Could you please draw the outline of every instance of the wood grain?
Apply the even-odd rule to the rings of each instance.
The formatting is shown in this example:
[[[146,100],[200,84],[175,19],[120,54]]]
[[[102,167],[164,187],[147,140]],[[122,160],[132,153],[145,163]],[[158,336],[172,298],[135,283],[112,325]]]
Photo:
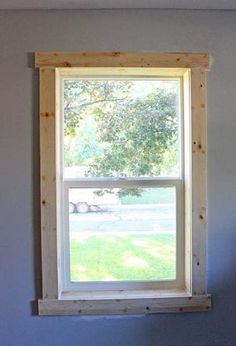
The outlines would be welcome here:
[[[207,148],[206,131],[206,111],[205,88],[205,71],[199,68],[191,69],[191,87],[192,129],[192,291],[193,295],[202,295],[206,294],[206,234],[207,212],[207,203],[206,192],[207,188],[206,183],[207,172],[206,157]]]
[[[35,66],[38,67],[138,67],[181,68],[191,68],[196,67],[209,68],[209,55],[204,53],[169,53],[147,52],[35,52]]]
[[[42,267],[43,297],[45,298],[57,298],[57,244],[56,219],[56,186],[55,151],[55,69],[40,69],[40,160],[41,182],[41,234],[42,256]]]
[[[42,315],[113,315],[136,314],[147,314],[169,312],[182,312],[205,311],[209,310],[211,307],[211,298],[208,294],[207,296],[171,298],[157,298],[135,299],[110,299],[88,300],[39,300],[39,314]]]

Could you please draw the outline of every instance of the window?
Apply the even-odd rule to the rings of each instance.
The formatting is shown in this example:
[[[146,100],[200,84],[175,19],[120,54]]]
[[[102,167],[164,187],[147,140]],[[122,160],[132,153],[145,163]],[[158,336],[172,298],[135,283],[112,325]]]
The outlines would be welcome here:
[[[43,296],[39,301],[39,314],[111,314],[206,310],[211,306],[211,299],[206,290],[206,158],[205,71],[209,64],[208,54],[162,53],[82,53],[36,53],[36,66],[40,68],[40,120],[42,252]]]

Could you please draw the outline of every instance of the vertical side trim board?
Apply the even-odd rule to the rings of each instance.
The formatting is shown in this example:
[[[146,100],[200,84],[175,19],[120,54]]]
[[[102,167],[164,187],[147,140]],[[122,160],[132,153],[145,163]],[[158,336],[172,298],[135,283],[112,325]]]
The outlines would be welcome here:
[[[41,200],[41,234],[42,256],[42,270],[43,292],[43,297],[54,299],[58,297],[57,270],[57,243],[56,220],[56,202],[55,151],[55,69],[48,69],[41,68],[40,71],[40,166]]]
[[[206,132],[206,111],[205,88],[205,71],[200,68],[195,68],[191,70],[191,90],[192,122],[192,205],[193,209],[192,214],[193,229],[192,234],[192,295],[202,295],[206,294],[206,233],[207,213],[206,182],[206,153],[207,149]]]

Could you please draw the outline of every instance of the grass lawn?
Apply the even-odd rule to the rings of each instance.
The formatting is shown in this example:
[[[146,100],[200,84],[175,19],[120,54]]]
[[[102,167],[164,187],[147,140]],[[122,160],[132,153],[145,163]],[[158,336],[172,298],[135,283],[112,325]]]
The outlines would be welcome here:
[[[107,234],[87,233],[76,235],[71,235],[70,246],[71,276],[71,281],[90,281],[135,280],[162,280],[175,279],[176,251],[176,241],[175,234],[148,234],[144,235],[136,234],[122,234],[121,232],[117,234]]]
[[[143,189],[140,196],[136,196],[130,195],[121,196],[120,199],[122,205],[137,204],[171,204],[175,203],[175,189],[174,187],[171,187],[167,188],[162,188],[154,189],[156,188]]]

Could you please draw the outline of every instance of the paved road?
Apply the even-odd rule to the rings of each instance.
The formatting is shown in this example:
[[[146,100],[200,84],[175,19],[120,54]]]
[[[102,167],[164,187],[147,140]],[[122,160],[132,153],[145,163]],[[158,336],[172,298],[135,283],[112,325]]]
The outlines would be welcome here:
[[[148,232],[167,233],[165,232],[171,233],[175,232],[175,212],[174,205],[166,205],[146,205],[106,206],[101,206],[100,210],[96,212],[89,212],[85,214],[70,214],[70,232],[94,232],[99,233],[110,232],[121,233],[127,232],[144,233]]]

